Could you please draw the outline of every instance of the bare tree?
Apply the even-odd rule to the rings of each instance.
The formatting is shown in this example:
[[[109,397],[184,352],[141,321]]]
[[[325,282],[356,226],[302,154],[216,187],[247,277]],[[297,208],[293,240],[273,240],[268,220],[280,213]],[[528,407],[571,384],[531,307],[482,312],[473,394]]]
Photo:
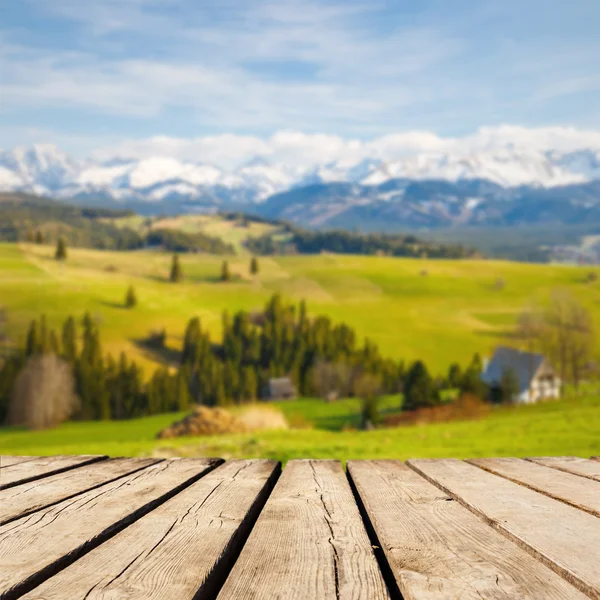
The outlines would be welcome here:
[[[588,373],[588,367],[591,362],[593,351],[594,328],[590,313],[576,298],[566,291],[556,290],[551,295],[549,303],[545,306],[528,308],[519,317],[516,330],[516,336],[530,352],[537,350],[546,355],[556,368],[562,381],[571,381],[577,388],[582,380]]]
[[[74,378],[69,364],[51,353],[30,358],[25,366],[18,376],[14,385],[8,417],[9,423],[15,425],[24,425],[33,429],[42,429],[55,426],[69,418],[80,406],[74,390]]]
[[[314,386],[318,394],[325,400],[329,402],[348,395],[351,390],[354,377],[352,367],[345,363],[334,363],[323,361],[319,361],[315,366],[313,377]]]

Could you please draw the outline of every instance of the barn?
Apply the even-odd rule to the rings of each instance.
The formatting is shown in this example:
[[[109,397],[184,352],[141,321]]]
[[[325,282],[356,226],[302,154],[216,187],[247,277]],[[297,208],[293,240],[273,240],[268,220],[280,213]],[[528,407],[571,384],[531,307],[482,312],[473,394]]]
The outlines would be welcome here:
[[[286,377],[280,378],[273,378],[268,381],[263,391],[263,398],[266,400],[292,400],[297,398],[297,390],[290,378]]]
[[[529,352],[507,347],[497,347],[491,359],[486,365],[482,374],[482,381],[488,385],[492,390],[499,387],[504,373],[509,370],[514,373],[518,382],[518,391],[513,400],[517,403],[534,403],[542,399],[560,398],[561,381],[549,362],[543,354]]]

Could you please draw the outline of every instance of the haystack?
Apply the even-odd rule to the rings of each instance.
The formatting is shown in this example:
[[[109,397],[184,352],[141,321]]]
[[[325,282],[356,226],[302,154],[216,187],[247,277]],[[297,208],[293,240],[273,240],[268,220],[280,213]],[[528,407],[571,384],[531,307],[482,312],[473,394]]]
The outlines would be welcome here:
[[[194,409],[192,414],[164,429],[157,436],[158,439],[163,439],[184,436],[213,435],[231,433],[242,433],[248,431],[247,426],[239,419],[226,410],[221,408],[211,408],[203,406],[199,406]]]

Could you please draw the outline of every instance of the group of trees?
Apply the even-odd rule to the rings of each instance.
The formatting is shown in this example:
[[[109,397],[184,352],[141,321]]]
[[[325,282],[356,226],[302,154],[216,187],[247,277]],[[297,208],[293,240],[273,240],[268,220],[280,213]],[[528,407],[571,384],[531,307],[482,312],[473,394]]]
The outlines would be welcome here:
[[[183,272],[179,258],[179,257],[176,253],[172,259],[169,281],[173,283],[179,283],[183,278]],[[226,259],[221,265],[220,280],[224,282],[232,281],[232,274],[229,266],[229,262]],[[252,276],[259,274],[259,264],[256,257],[252,257],[249,267],[249,271]]]
[[[15,419],[29,410],[31,394],[44,397],[39,388],[46,385],[54,391],[58,384],[51,382],[49,374],[54,368],[72,373],[72,382],[63,376],[57,378],[69,406],[55,412],[62,415],[66,409],[76,419],[120,419],[184,409],[192,402],[221,406],[259,399],[268,380],[273,377],[289,376],[302,395],[346,396],[353,395],[363,398],[376,411],[376,399],[383,393],[392,394],[406,391],[408,407],[432,405],[439,400],[439,390],[448,383],[432,379],[421,361],[406,369],[404,363],[382,357],[376,345],[368,340],[358,344],[356,333],[345,323],[335,324],[326,316],[309,317],[304,301],[297,305],[286,304],[279,295],[274,295],[261,313],[238,312],[233,315],[223,312],[223,335],[221,344],[214,343],[197,318],[190,319],[185,331],[180,366],[175,370],[164,367],[157,370],[149,381],[144,382],[140,368],[123,353],[117,359],[103,354],[98,324],[87,313],[80,322],[70,316],[59,331],[49,328],[44,316],[30,324],[23,350],[4,361],[0,370],[0,419],[5,419],[12,396]],[[165,331],[156,334],[164,345]],[[42,361],[43,356],[53,356],[52,361]],[[69,401],[74,397],[79,398],[76,405]]]
[[[252,238],[247,241],[247,247],[256,254],[275,254],[284,253],[292,246],[297,253],[304,254],[313,254],[325,251],[343,254],[373,255],[378,254],[401,257],[460,258],[475,256],[475,251],[458,244],[439,244],[422,240],[412,235],[370,234],[363,234],[344,231],[310,231],[288,226],[291,236],[287,236],[285,241],[276,241],[272,232],[258,238]]]

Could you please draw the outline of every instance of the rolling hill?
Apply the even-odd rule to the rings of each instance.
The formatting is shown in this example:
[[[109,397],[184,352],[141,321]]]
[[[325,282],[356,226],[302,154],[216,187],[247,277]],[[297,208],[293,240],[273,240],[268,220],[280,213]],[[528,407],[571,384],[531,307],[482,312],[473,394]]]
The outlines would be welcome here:
[[[144,365],[147,376],[156,365],[176,361],[186,322],[196,314],[214,337],[220,336],[222,310],[256,310],[276,291],[293,300],[306,299],[310,314],[325,314],[354,327],[360,337],[369,337],[378,344],[383,355],[405,360],[424,359],[433,372],[444,372],[455,359],[465,364],[476,351],[487,355],[496,344],[505,340],[520,310],[532,300],[545,299],[554,288],[567,288],[588,306],[597,322],[600,317],[600,285],[587,277],[589,270],[600,274],[600,269],[526,264],[479,260],[438,260],[328,254],[324,255],[261,257],[258,277],[248,276],[249,256],[229,257],[230,270],[241,279],[226,284],[218,280],[223,257],[188,253],[180,257],[186,279],[180,285],[167,282],[172,255],[156,250],[121,252],[69,248],[68,260],[63,264],[53,260],[53,246],[0,243],[0,305],[7,307],[9,335],[16,341],[22,340],[29,321],[45,312],[52,327],[61,324],[69,314],[81,315],[87,310],[100,321],[105,352],[116,354],[123,350]],[[168,351],[156,354],[143,344],[151,330],[166,328]],[[122,307],[128,285],[134,285],[139,305],[131,311]]]

